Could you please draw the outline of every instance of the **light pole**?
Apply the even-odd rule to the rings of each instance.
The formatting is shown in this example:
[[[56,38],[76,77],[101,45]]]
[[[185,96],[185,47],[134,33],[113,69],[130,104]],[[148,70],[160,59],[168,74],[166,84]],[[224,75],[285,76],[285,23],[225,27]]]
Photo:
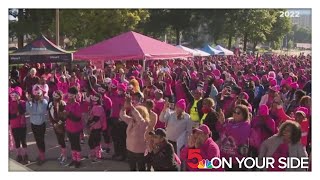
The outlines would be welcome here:
[[[59,38],[59,9],[56,9],[56,45],[59,46],[60,45],[59,40],[60,36]]]

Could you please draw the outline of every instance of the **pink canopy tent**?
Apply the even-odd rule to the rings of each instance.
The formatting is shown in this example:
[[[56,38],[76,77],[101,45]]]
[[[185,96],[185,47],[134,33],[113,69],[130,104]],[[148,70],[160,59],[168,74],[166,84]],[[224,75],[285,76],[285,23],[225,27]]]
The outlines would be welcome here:
[[[74,53],[74,60],[87,60],[96,61],[119,60],[147,60],[181,58],[193,57],[191,56],[193,55],[183,50],[171,45],[135,32],[131,31],[119,35],[88,47],[81,49]]]

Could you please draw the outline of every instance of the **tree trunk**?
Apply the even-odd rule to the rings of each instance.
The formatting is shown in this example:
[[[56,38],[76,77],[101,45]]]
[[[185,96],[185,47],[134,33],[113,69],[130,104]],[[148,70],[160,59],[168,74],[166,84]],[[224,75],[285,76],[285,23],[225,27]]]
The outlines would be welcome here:
[[[255,50],[258,42],[256,41],[254,41],[253,46],[253,55],[255,52]]]
[[[248,34],[249,33],[245,32],[244,37],[244,42],[243,51],[246,52],[247,48]]]
[[[229,35],[228,39],[229,37],[228,42],[228,49],[231,49],[232,39],[232,35],[230,33]]]
[[[24,35],[21,31],[19,32],[18,33],[18,49],[22,48],[24,44]],[[18,9],[18,19],[20,25],[24,20],[23,13],[23,9]]]
[[[177,27],[176,32],[176,45],[180,45],[180,31]]]

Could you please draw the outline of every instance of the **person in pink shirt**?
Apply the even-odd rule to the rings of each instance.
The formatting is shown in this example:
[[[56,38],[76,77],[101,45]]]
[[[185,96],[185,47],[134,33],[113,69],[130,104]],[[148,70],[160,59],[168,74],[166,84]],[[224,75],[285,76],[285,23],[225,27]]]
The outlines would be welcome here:
[[[163,109],[165,104],[165,100],[163,98],[163,92],[159,89],[155,91],[154,107],[153,110],[157,115],[159,117],[161,113],[161,112]],[[165,128],[165,123],[160,121],[158,117],[156,124],[155,129],[160,128],[166,129]]]
[[[125,94],[123,90],[118,89],[118,81],[116,80],[112,80],[111,91],[109,96],[112,102],[112,109],[111,116],[108,120],[110,127],[111,135],[113,143],[114,149],[114,153],[112,157],[113,159],[118,160],[125,160],[126,158],[126,134],[127,124],[121,121],[120,122],[119,116],[121,108],[123,108],[125,100]]]
[[[58,90],[62,91],[64,93],[62,94],[67,94],[69,87],[67,80],[68,79],[64,76],[61,76],[59,81],[58,84]]]
[[[121,120],[125,122],[128,125],[127,130],[127,140],[126,138],[127,152],[128,160],[131,172],[132,171],[144,171],[146,170],[146,166],[144,154],[146,149],[146,144],[144,140],[145,133],[149,124],[150,120],[149,114],[147,108],[143,107],[145,106],[140,106],[134,107],[132,103],[131,97],[126,97],[126,101],[124,105],[124,106],[120,112],[120,116]],[[131,116],[127,116],[127,110],[130,110]]]
[[[23,164],[27,164],[29,160],[28,159],[27,151],[26,136],[27,131],[26,124],[26,120],[24,114],[26,111],[26,103],[25,101],[20,99],[20,98],[22,94],[22,90],[21,88],[17,86],[10,92],[10,97],[11,101],[9,101],[9,124],[12,130],[13,137],[14,139],[16,151],[16,161]]]
[[[164,92],[164,97],[168,97],[169,99],[173,99],[173,94],[174,96],[173,92],[172,87],[173,80],[170,74],[169,73],[165,73],[164,78],[165,85]]]
[[[258,151],[260,147],[261,143],[276,133],[276,129],[275,122],[271,117],[269,113],[269,108],[265,105],[261,105],[259,108],[257,117],[256,115],[251,122],[251,127],[250,144],[252,147],[253,152],[256,156],[258,155]]]
[[[300,106],[299,108],[303,107],[306,108],[308,113],[306,114],[307,116],[309,129],[307,141],[307,151],[310,155],[311,149],[311,131],[312,127],[311,129],[312,122],[311,124],[312,119],[312,115],[311,117],[312,112],[310,111],[312,111],[311,104],[311,97],[309,96],[305,96],[301,98],[300,102]]]
[[[218,122],[216,128],[220,135],[219,145],[221,154],[221,157],[227,158],[232,158],[232,168],[226,167],[226,171],[240,171],[247,170],[242,166],[240,169],[238,162],[235,158],[239,158],[248,157],[249,149],[250,126],[249,117],[249,111],[247,107],[243,105],[237,105],[234,109],[232,118],[226,119],[221,109],[218,112],[219,116],[218,117],[219,124]]]
[[[199,171],[198,165],[204,160],[208,159],[209,161],[213,158],[220,158],[220,150],[218,145],[214,141],[211,136],[212,133],[207,125],[203,124],[197,128],[193,129],[192,135],[188,137],[188,146],[182,149],[180,154],[181,160],[183,160],[187,162],[187,170],[192,171]],[[201,154],[202,159],[197,159],[198,162],[195,162],[195,159],[191,159],[190,156],[192,156],[193,152],[197,152],[197,149],[200,156]],[[212,169],[213,171],[222,170],[221,168],[217,169]]]
[[[297,112],[296,110],[295,117],[295,121],[299,123],[301,127],[301,143],[305,148],[309,145],[306,143],[308,143],[307,139],[308,137],[309,127],[309,123],[306,117],[308,116],[306,116],[307,112],[307,109],[303,108],[299,108]]]
[[[110,124],[109,120],[111,115],[112,109],[112,100],[107,96],[106,89],[107,88],[106,85],[102,84],[101,87],[98,87],[98,93],[100,93],[102,97],[102,103],[104,108],[107,124],[107,129],[103,131],[102,132],[104,139],[104,144],[102,147],[103,150],[108,153],[110,152],[110,147],[111,139],[110,132],[111,134],[111,129],[109,128]]]
[[[72,153],[72,162],[67,166],[75,166],[75,168],[79,168],[81,164],[80,162],[81,160],[81,156],[80,135],[81,131],[82,132],[83,128],[83,124],[81,120],[81,115],[80,106],[79,102],[76,101],[76,96],[78,93],[78,89],[75,87],[71,87],[68,91],[68,100],[67,104],[65,108],[66,122],[66,129],[68,137],[70,141]]]
[[[90,97],[91,102],[91,106],[89,111],[89,115],[87,123],[87,127],[90,133],[88,143],[90,150],[89,158],[93,163],[98,161],[98,160],[102,158],[101,153],[100,145],[101,137],[101,132],[106,130],[107,126],[106,117],[104,109],[102,105],[102,98],[100,94],[95,94]]]
[[[74,72],[69,79],[69,87],[70,87],[74,86],[78,88],[79,92],[80,90],[80,84],[78,79],[76,75],[75,74]]]

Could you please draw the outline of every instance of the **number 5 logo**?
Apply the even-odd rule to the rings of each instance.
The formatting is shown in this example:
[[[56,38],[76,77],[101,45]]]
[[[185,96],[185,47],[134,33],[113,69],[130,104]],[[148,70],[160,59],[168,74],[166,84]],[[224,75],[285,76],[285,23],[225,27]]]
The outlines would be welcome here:
[[[188,152],[188,160],[190,161],[194,159],[194,157],[197,161],[196,163],[190,162],[187,163],[189,167],[194,169],[198,168],[198,164],[201,160],[202,162],[202,156],[200,154],[200,149],[189,149]]]

